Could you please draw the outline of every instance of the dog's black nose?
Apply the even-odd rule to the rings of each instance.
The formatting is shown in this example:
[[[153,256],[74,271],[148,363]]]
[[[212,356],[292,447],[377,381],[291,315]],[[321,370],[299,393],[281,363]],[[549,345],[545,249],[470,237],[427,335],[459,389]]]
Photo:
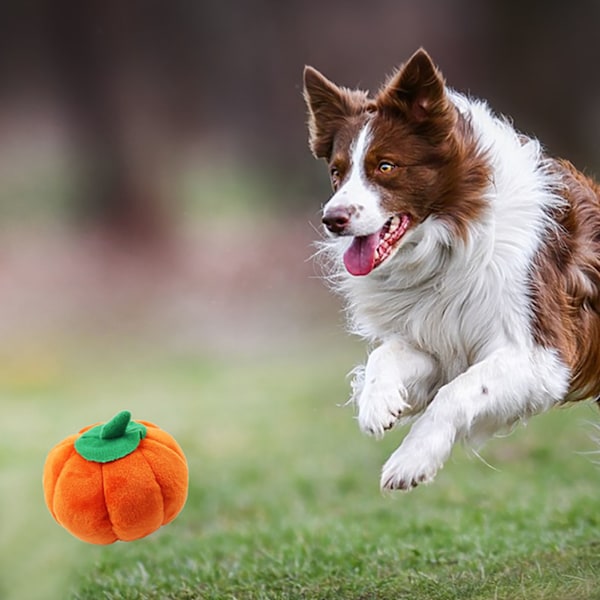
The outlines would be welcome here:
[[[322,222],[330,232],[340,234],[347,228],[350,221],[351,213],[346,207],[338,206],[327,211],[322,218]]]

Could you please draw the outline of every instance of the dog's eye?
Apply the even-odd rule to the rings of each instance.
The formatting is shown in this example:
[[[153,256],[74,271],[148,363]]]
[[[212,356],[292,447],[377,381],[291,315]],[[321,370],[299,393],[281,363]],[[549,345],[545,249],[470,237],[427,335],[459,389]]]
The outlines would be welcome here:
[[[388,161],[381,161],[378,166],[378,171],[384,174],[387,174],[392,172],[396,167],[396,165]]]
[[[330,176],[333,187],[335,188],[339,185],[341,177],[340,172],[336,167],[332,167],[330,170]]]

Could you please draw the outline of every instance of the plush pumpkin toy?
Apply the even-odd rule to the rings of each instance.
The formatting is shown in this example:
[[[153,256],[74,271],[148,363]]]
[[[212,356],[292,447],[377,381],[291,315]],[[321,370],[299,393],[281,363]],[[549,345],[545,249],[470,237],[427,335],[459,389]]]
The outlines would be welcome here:
[[[144,537],[173,520],[182,509],[186,501],[188,486],[188,469],[186,459],[179,445],[170,435],[153,424],[145,421],[131,421],[131,413],[123,410],[107,423],[87,427],[63,440],[49,452],[44,466],[43,485],[46,504],[55,520],[77,538],[93,544],[109,544],[118,540],[131,541]]]

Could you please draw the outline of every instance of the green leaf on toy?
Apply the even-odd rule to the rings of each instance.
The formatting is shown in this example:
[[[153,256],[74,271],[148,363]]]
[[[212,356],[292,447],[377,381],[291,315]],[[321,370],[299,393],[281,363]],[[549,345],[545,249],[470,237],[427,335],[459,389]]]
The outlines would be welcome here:
[[[146,427],[140,423],[131,420],[131,413],[127,411],[122,411],[105,424],[99,425],[83,433],[75,442],[75,449],[79,455],[89,461],[101,463],[111,462],[122,458],[135,451],[147,432]]]

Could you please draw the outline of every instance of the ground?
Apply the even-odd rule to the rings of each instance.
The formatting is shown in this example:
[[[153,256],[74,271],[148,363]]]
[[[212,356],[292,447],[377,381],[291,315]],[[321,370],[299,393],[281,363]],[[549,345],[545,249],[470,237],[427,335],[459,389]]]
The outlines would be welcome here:
[[[189,231],[170,252],[139,256],[96,237],[44,234],[3,236],[0,246],[0,296],[2,435],[0,442],[0,595],[4,600],[121,599],[425,599],[588,600],[600,598],[600,520],[597,509],[600,474],[593,453],[597,409],[588,405],[554,411],[481,449],[482,460],[459,447],[434,483],[407,494],[380,494],[378,470],[404,434],[394,429],[380,442],[360,434],[351,406],[344,406],[350,387],[345,375],[366,354],[362,344],[344,334],[338,303],[325,289],[310,261],[312,231],[306,220],[282,227],[214,227],[208,232]],[[174,522],[142,541],[96,548],[76,540],[53,521],[42,500],[41,473],[46,452],[58,441],[91,422],[107,419],[126,407],[138,418],[156,422],[178,439],[190,462],[190,492],[186,507]]]

